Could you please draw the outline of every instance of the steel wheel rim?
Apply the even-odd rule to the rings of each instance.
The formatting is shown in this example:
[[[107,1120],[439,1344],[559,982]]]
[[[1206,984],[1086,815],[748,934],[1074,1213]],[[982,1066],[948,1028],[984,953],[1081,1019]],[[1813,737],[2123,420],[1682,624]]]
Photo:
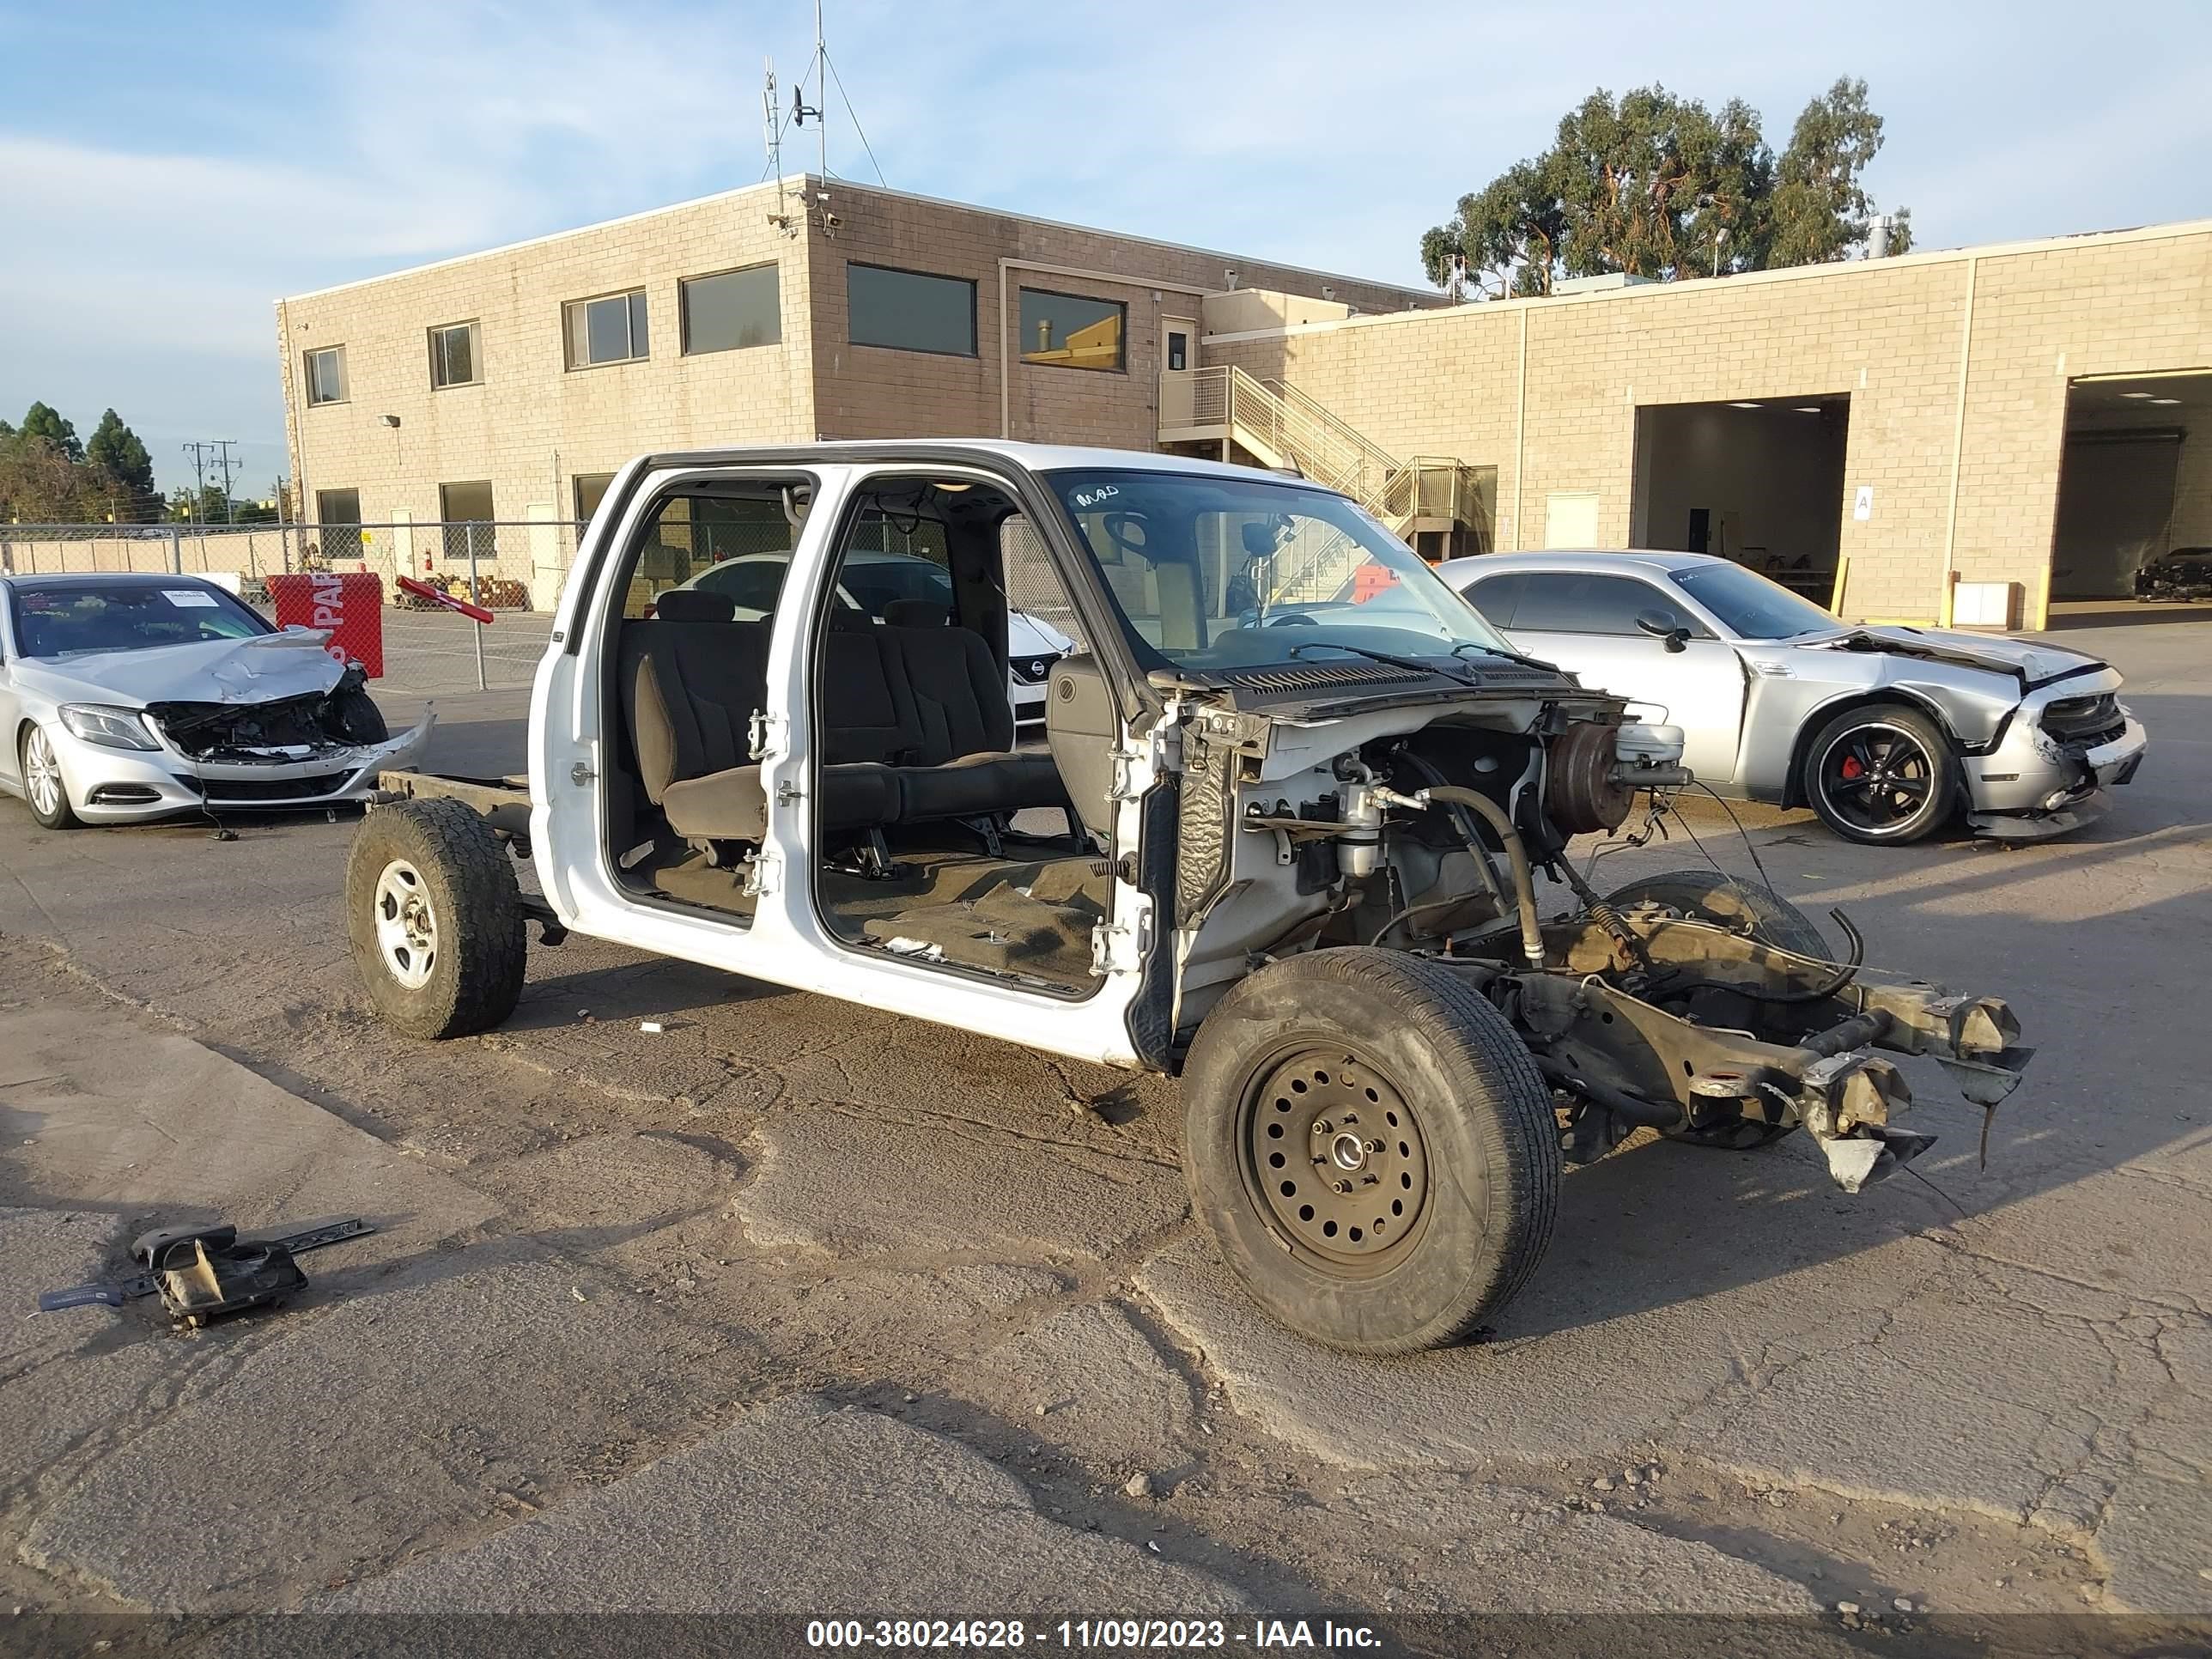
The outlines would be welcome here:
[[[1306,1261],[1340,1277],[1369,1277],[1387,1270],[1410,1249],[1427,1212],[1431,1185],[1426,1148],[1414,1111],[1380,1068],[1343,1045],[1297,1047],[1256,1067],[1240,1111],[1238,1135],[1247,1185],[1272,1229]]]
[[[65,794],[58,758],[44,731],[34,728],[27,740],[24,751],[27,793],[35,811],[43,817],[57,817]]]
[[[435,968],[439,949],[437,920],[421,873],[405,860],[392,860],[378,878],[372,902],[380,955],[386,969],[401,986],[416,990],[427,984]]]
[[[1909,826],[1924,812],[1935,790],[1936,762],[1917,737],[1904,728],[1885,722],[1871,722],[1850,728],[1831,743],[1820,757],[1815,771],[1823,799],[1839,819],[1862,833],[1876,836],[1893,834]]]

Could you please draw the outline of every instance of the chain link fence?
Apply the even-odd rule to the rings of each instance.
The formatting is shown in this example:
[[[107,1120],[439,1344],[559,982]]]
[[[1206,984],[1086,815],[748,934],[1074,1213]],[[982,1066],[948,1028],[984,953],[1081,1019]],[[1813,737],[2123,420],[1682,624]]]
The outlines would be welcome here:
[[[429,693],[529,685],[550,634],[550,617],[575,551],[580,526],[564,520],[518,521],[132,526],[0,524],[0,574],[132,573],[206,575],[272,616],[265,582],[270,575],[324,572],[372,574],[379,579],[384,605],[385,685],[396,691]],[[495,621],[487,625],[398,586],[401,576],[492,612]]]

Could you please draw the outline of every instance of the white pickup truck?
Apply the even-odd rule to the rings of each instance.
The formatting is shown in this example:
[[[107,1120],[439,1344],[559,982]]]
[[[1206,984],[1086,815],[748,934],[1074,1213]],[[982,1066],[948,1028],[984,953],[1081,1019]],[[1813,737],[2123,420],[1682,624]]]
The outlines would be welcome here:
[[[1929,1144],[1893,1122],[1911,1097],[1890,1052],[1938,1060],[1988,1106],[2019,1081],[2018,1024],[2002,1002],[1874,974],[1765,887],[1706,872],[1643,879],[1601,899],[1565,855],[1570,836],[1613,832],[1686,786],[1679,732],[1626,723],[1623,702],[1521,655],[1356,502],[1296,479],[1180,458],[963,440],[647,455],[619,474],[582,542],[533,690],[527,778],[472,780],[392,771],[355,839],[346,882],[351,942],[376,1007],[399,1030],[434,1039],[492,1027],[515,1006],[532,921],[550,945],[571,931],[1088,1060],[1181,1076],[1191,1200],[1255,1299],[1289,1327],[1342,1348],[1399,1352],[1462,1340],[1516,1292],[1547,1247],[1565,1163],[1600,1157],[1637,1127],[1729,1148],[1805,1127],[1850,1191]],[[792,533],[775,592],[744,616],[694,568],[695,526],[781,514]],[[1047,618],[1072,647],[1050,665],[1042,744],[1017,744],[1004,659],[1010,606]],[[937,562],[949,602],[845,603],[844,567],[890,550]],[[1541,919],[1539,875],[1567,889]],[[538,893],[522,892],[511,859],[532,864]]]

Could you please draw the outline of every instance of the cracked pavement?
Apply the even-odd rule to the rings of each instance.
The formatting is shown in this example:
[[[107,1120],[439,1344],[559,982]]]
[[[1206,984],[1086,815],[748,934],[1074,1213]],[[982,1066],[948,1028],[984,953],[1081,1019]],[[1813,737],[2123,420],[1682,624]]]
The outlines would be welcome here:
[[[2211,619],[2066,635],[2117,660],[2154,738],[2149,763],[2102,824],[2052,845],[1849,848],[1801,813],[1744,813],[1775,884],[1813,915],[1848,908],[1875,961],[2010,998],[2041,1053],[1977,1159],[1981,1117],[1917,1061],[1915,1125],[1942,1138],[1910,1178],[1841,1195],[1801,1137],[1738,1155],[1640,1139],[1566,1180],[1551,1254],[1483,1345],[1391,1362],[1322,1352],[1269,1324],[1228,1279],[1183,1200],[1176,1088],[581,940],[533,953],[522,1008],[485,1038],[428,1047],[374,1026],[345,950],[337,896],[349,823],[252,823],[224,845],[192,826],[49,835],[0,800],[0,1368],[1,1589],[30,1609],[702,1609],[1354,1613],[1381,1620],[1462,1610],[1809,1614],[1850,1601],[1874,1620],[2123,1612],[2201,1620],[2212,1612],[2211,1094],[2189,973],[2212,928]],[[99,1275],[156,1218],[296,1224],[340,1212],[375,1216],[380,1232],[306,1259],[312,1289],[283,1310],[180,1337],[140,1307],[24,1317],[33,1291]],[[434,766],[486,775],[520,765],[522,696],[443,699]],[[1601,885],[1699,860],[1680,843],[1605,860]],[[1735,832],[1716,810],[1690,821],[1716,857],[1744,868]]]

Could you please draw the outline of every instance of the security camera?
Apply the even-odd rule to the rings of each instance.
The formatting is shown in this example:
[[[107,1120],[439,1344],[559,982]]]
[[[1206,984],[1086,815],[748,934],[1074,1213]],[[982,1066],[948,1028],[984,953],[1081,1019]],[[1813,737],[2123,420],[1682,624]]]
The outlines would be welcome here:
[[[826,212],[823,216],[823,222],[825,228],[833,230],[841,227],[842,222],[841,216],[833,212]]]

